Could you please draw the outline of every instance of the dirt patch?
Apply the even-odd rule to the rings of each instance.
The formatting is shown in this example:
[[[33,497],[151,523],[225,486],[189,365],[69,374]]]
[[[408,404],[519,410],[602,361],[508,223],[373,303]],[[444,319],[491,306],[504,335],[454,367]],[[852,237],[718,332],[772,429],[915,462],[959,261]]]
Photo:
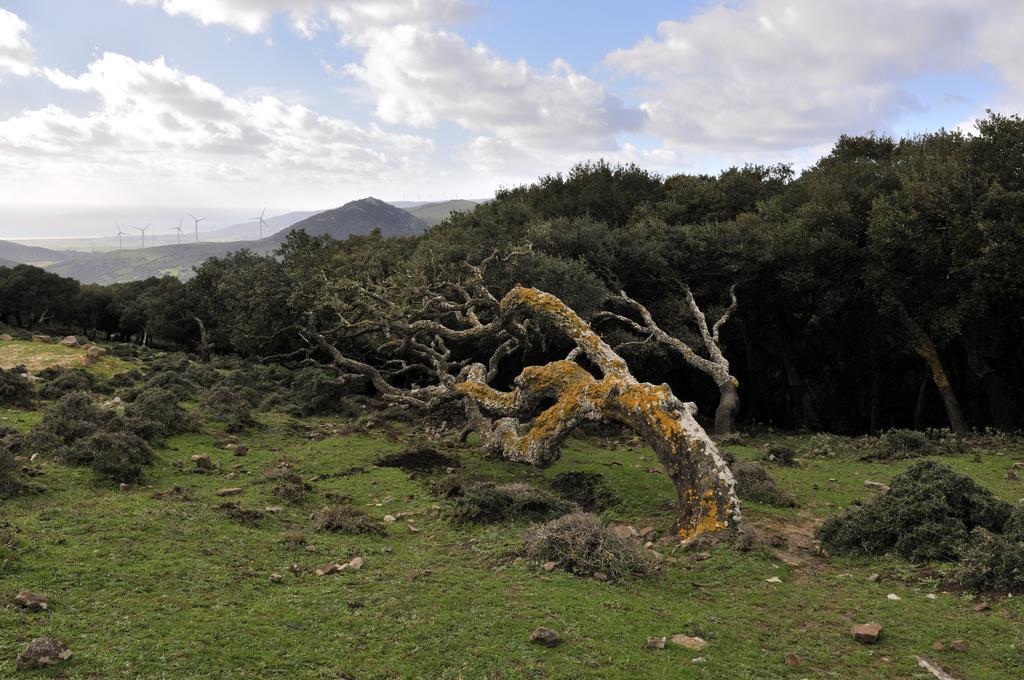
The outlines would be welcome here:
[[[763,545],[777,559],[792,567],[807,566],[822,570],[827,564],[827,558],[821,553],[819,543],[816,538],[816,533],[823,520],[803,511],[793,518],[784,520],[770,517],[759,517],[756,522],[749,523],[755,534],[757,542]]]
[[[459,467],[460,463],[457,458],[438,452],[432,448],[423,446],[410,448],[402,452],[384,455],[375,463],[380,467],[398,468],[412,474],[428,474],[441,469]]]
[[[174,486],[164,491],[154,493],[152,497],[157,500],[164,500],[182,502],[193,500],[190,492],[187,488],[179,486]]]

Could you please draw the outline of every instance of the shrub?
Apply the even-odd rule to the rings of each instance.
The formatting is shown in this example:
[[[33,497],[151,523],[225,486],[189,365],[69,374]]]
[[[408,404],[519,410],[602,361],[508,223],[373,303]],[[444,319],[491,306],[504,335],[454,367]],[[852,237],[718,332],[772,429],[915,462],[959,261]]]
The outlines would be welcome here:
[[[592,514],[576,512],[530,528],[524,539],[524,554],[531,559],[556,562],[562,568],[572,573],[588,576],[600,572],[612,580],[619,580],[632,576],[648,576],[658,571],[658,564],[653,555],[643,549],[637,541],[619,537],[604,525],[599,517]]]
[[[913,430],[903,429],[891,429],[881,434],[879,439],[882,447],[875,457],[893,460],[920,457],[933,452],[933,446],[925,433]]]
[[[20,492],[22,485],[17,464],[14,457],[13,447],[7,447],[2,444],[6,437],[0,440],[0,499],[11,497]]]
[[[547,519],[568,512],[571,508],[570,504],[550,491],[538,488],[522,483],[512,483],[497,485],[491,482],[479,482],[463,490],[463,494],[456,498],[453,513],[454,519],[459,522],[493,522],[511,519]]]
[[[0,406],[23,408],[32,408],[33,389],[30,381],[22,375],[26,372],[24,367],[16,367],[10,370],[0,369]]]
[[[1024,587],[1024,543],[1005,533],[1001,535],[992,533],[981,527],[975,527],[960,550],[959,559],[951,577],[956,585],[975,592],[1000,590],[1001,591],[1020,592]]]
[[[313,487],[304,480],[287,466],[282,466],[266,470],[264,474],[264,481],[273,485],[272,494],[290,503],[298,504],[304,501]]]
[[[934,559],[947,560],[955,558],[961,546],[967,543],[971,532],[977,527],[999,533],[1010,517],[1011,506],[971,479],[938,462],[927,460],[918,462],[891,481],[890,490],[863,505],[827,520],[818,531],[818,536],[827,547],[838,553],[875,555],[893,552],[905,558],[919,561]]]
[[[776,444],[767,447],[765,453],[762,457],[762,461],[773,463],[782,466],[793,467],[798,466],[796,459],[796,452],[792,447]]]
[[[226,424],[228,432],[235,433],[242,432],[254,427],[257,423],[252,414],[252,404],[235,390],[223,385],[219,385],[209,389],[203,394],[202,401],[204,410],[211,415],[214,419],[222,421]]]
[[[607,486],[602,474],[594,472],[571,471],[557,474],[551,482],[552,489],[570,501],[589,511],[596,510],[605,510],[618,504],[620,499]]]
[[[125,408],[125,415],[127,419],[145,422],[150,421],[158,423],[163,429],[163,435],[173,435],[195,430],[195,419],[180,406],[176,394],[169,390],[162,388],[147,388],[135,400]]]
[[[136,483],[142,478],[144,466],[151,464],[153,459],[153,453],[146,441],[130,432],[118,431],[114,432],[99,432],[80,440],[70,447],[67,457],[70,461],[78,464],[89,465],[99,474],[117,482]]]
[[[232,502],[225,502],[217,508],[230,519],[236,522],[250,526],[255,526],[259,524],[264,517],[264,513],[260,510],[243,508],[236,503]]]
[[[347,409],[350,390],[336,371],[319,367],[306,367],[296,372],[292,377],[290,398],[291,404],[290,413],[303,416],[331,414]]]
[[[798,507],[795,497],[790,493],[778,488],[774,480],[761,463],[755,462],[738,462],[730,467],[736,480],[735,490],[738,496],[744,500],[762,503],[778,507]]]
[[[142,380],[143,376],[139,370],[135,369],[123,372],[112,375],[107,381],[106,386],[109,390],[132,387],[138,382]]]
[[[452,456],[438,452],[430,447],[422,446],[408,448],[402,452],[384,455],[375,463],[380,467],[398,468],[413,473],[430,473],[441,468],[457,467],[461,464],[458,459]]]
[[[349,505],[331,505],[323,508],[313,514],[313,523],[316,530],[353,534],[370,534],[385,535],[384,525],[361,510]]]
[[[105,411],[94,404],[89,395],[83,392],[73,392],[62,397],[48,407],[40,422],[25,439],[26,448],[40,454],[61,456],[64,448],[73,444],[78,440],[94,433],[114,416],[113,412]]]
[[[48,369],[39,374],[44,380],[38,388],[39,395],[42,399],[54,400],[72,392],[91,392],[96,390],[97,382],[93,374],[81,368],[74,368],[70,369]]]

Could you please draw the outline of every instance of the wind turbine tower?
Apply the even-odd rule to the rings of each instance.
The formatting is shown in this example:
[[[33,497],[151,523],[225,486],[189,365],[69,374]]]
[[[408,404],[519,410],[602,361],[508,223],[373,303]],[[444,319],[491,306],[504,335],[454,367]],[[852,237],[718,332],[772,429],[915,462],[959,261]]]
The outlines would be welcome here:
[[[195,223],[195,238],[197,243],[199,242],[198,227],[198,223],[208,218],[206,217],[198,218],[190,213],[190,218],[191,216]]]
[[[142,241],[141,249],[145,249],[145,233],[147,229],[151,226],[148,224],[144,227],[132,227],[139,231],[141,235]]]
[[[263,231],[265,224],[264,216],[266,208],[264,207],[260,215],[261,216],[250,218],[250,221],[259,221],[259,237],[262,241],[263,237]]]
[[[122,238],[125,233],[117,223],[117,234],[113,237],[118,239],[119,243],[119,250],[123,250]]]
[[[182,226],[183,218],[180,218],[178,226],[172,229],[177,232],[177,244],[180,245],[181,243],[181,238],[183,234]]]

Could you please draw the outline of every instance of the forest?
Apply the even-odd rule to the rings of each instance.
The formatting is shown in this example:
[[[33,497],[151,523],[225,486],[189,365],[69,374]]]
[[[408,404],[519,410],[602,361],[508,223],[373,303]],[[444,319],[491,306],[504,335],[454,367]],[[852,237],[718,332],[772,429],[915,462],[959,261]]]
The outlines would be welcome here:
[[[746,165],[712,175],[657,176],[635,166],[588,162],[524,186],[500,190],[493,201],[450,217],[421,236],[389,238],[374,235],[341,241],[295,233],[271,256],[244,251],[206,261],[186,283],[170,276],[107,286],[85,285],[27,265],[0,269],[0,318],[25,330],[62,329],[100,338],[202,353],[227,353],[288,366],[333,363],[340,375],[361,374],[370,392],[433,384],[444,378],[419,344],[433,342],[431,322],[465,329],[466,280],[474,279],[496,302],[517,284],[552,293],[607,337],[640,380],[667,384],[697,405],[699,416],[721,432],[743,425],[849,434],[877,433],[891,428],[1018,429],[1024,425],[1024,164],[1024,120],[990,113],[972,134],[944,131],[898,140],[878,135],[840,137],[829,154],[798,175],[787,165]],[[496,382],[508,384],[522,366],[566,350],[539,325],[526,325],[515,343],[479,343],[455,342],[453,363],[493,359]],[[331,348],[359,367],[332,362]],[[707,319],[721,320],[710,335]]]

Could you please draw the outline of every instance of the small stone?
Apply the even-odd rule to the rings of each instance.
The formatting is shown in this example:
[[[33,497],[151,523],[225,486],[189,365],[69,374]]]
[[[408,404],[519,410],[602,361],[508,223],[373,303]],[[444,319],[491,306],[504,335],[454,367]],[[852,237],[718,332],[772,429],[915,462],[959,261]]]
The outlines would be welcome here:
[[[635,527],[628,525],[616,525],[611,528],[612,532],[617,536],[625,539],[637,537],[639,534]]]
[[[934,600],[937,599],[937,595],[934,593],[929,593],[924,596],[928,599]]]
[[[545,563],[541,566],[546,572],[550,572],[555,569],[557,565],[556,562],[550,561]]]
[[[410,533],[419,533],[420,530],[416,527],[411,525],[407,525]]]
[[[533,643],[548,647],[553,647],[560,643],[560,639],[557,633],[552,629],[545,627],[538,627],[531,633],[530,640]]]
[[[123,482],[118,485],[120,486],[119,487],[120,491],[124,492],[130,490],[131,486],[132,485]]]
[[[990,607],[989,603],[985,602],[980,602],[982,603],[975,604],[972,609],[976,612],[980,612],[989,611]]]
[[[936,641],[932,643],[931,648],[936,651],[941,651],[945,650],[945,645],[940,641]]]
[[[774,576],[767,579],[766,578],[766,582],[771,583],[782,583],[782,579],[776,576]]]
[[[71,658],[73,654],[66,644],[52,637],[42,637],[32,640],[25,650],[16,657],[16,666],[18,670],[24,671],[49,667]]]
[[[342,570],[342,565],[334,563],[329,563],[317,568],[315,572],[317,576],[324,576],[333,574],[338,573]]]
[[[702,651],[707,645],[707,641],[700,637],[696,636],[690,636],[683,634],[676,634],[671,637],[671,643],[676,646],[682,647],[694,651]]]
[[[666,637],[652,637],[647,638],[645,645],[646,649],[664,649],[666,644]]]
[[[864,486],[870,489],[876,490],[884,493],[885,492],[889,491],[889,486],[883,483],[867,480],[864,481]]]
[[[874,574],[869,575],[866,580],[873,583],[876,583],[880,581],[880,575],[876,573],[872,573]]]
[[[603,572],[598,571],[593,574],[594,578],[599,581],[607,581],[609,576]]]
[[[347,565],[347,567],[354,570],[358,570],[361,569],[364,563],[364,557],[354,557]]]
[[[397,521],[397,518],[393,515],[389,514],[384,516],[383,521],[387,523],[393,523]]]
[[[302,569],[300,565],[296,563],[290,565],[289,569],[294,575],[298,575],[302,573]]]
[[[887,599],[891,601],[898,601],[902,599],[901,597],[894,593],[890,593],[887,595]]]
[[[655,532],[655,528],[647,526],[640,529],[638,533],[640,537],[646,539],[650,539],[654,536]]]
[[[241,445],[237,445],[234,450],[232,455],[240,457],[242,456],[246,456],[249,450],[247,446]]]
[[[279,514],[284,509],[280,506],[267,506],[264,511],[271,514]]]
[[[1024,469],[1024,462],[1016,462],[1012,464],[1011,468],[1016,470],[1023,469]]]
[[[968,648],[968,643],[964,640],[952,640],[949,646],[951,650],[958,652],[966,652]]]
[[[199,454],[191,456],[190,461],[199,469],[209,470],[213,468],[213,464],[209,455],[205,454]]]
[[[58,344],[66,347],[77,348],[80,344],[78,340],[75,336],[66,336],[58,342]]]
[[[0,334],[0,341],[13,341],[13,337],[10,335],[6,333],[2,334]]]
[[[691,659],[691,663],[700,664],[705,662],[706,661],[705,657],[701,656],[699,656]]]
[[[798,655],[794,653],[788,653],[784,659],[785,665],[790,666],[800,666],[802,663],[802,658]]]
[[[695,561],[702,561],[707,560],[711,558],[711,553],[709,552],[704,551],[695,553],[693,557]]]
[[[283,579],[282,575],[277,573],[272,573],[269,578],[270,582],[275,584],[282,583]]]
[[[644,544],[644,549],[649,550],[654,546],[654,542],[647,540]]]
[[[873,623],[856,624],[852,627],[851,632],[855,641],[867,644],[871,644],[878,641],[882,628],[880,624]]]
[[[1019,480],[1019,476],[1017,472],[1012,470],[1008,471],[1005,478],[1011,481],[1015,481]]]
[[[237,495],[243,493],[244,489],[239,487],[230,487],[217,490],[216,495],[220,497]]]
[[[22,591],[17,593],[14,599],[14,604],[20,608],[35,612],[38,611],[44,611],[48,609],[48,599],[46,595],[27,591]]]

